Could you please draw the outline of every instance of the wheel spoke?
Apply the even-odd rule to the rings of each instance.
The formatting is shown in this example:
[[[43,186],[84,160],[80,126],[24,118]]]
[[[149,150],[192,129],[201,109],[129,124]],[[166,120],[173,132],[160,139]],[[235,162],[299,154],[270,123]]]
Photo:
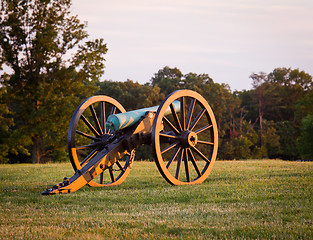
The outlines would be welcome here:
[[[99,141],[100,140],[95,137],[85,133],[78,130],[76,130],[76,133],[80,135],[95,141]]]
[[[210,145],[215,145],[213,144],[215,143],[206,141],[198,140],[197,143],[205,144]]]
[[[187,182],[190,182],[190,173],[189,169],[188,158],[187,149],[185,149],[184,160],[185,167],[186,177]]]
[[[181,124],[183,128],[182,131],[185,130],[185,99],[184,97],[185,96],[181,97],[180,106],[181,104],[180,108],[181,116]]]
[[[90,144],[86,145],[82,145],[82,146],[75,147],[76,150],[80,150],[88,148],[93,148],[98,146],[102,143],[97,142],[97,143]]]
[[[193,150],[204,160],[208,163],[210,163],[210,160],[208,159],[207,158],[204,154],[195,147],[192,147]]]
[[[100,175],[100,179],[99,183],[102,184],[104,183],[104,173],[103,171]]]
[[[174,119],[174,121],[179,130],[182,131],[182,127],[180,123],[176,112],[172,103],[171,102],[170,107],[171,111]]]
[[[160,131],[160,137],[164,138],[163,139],[162,143],[163,142],[167,142],[165,141],[166,139],[168,143],[171,139],[177,139],[179,138],[175,135],[172,135],[164,133],[161,133]]]
[[[115,177],[114,176],[113,169],[111,168],[109,168],[110,177],[113,183],[114,181],[115,183]]]
[[[169,162],[167,163],[166,167],[168,170],[170,166],[177,156],[179,151],[179,150],[182,148],[178,145],[173,153]]]
[[[83,121],[87,126],[96,136],[100,136],[100,135],[97,130],[93,127],[86,117],[85,118],[82,114],[81,117],[81,118]]]
[[[199,134],[200,133],[208,129],[213,127],[214,126],[210,124],[210,125],[205,126],[195,131],[195,133]]]
[[[178,179],[179,179],[179,177],[181,165],[182,160],[183,156],[183,149],[181,149],[179,153],[179,157],[178,158],[176,171],[175,178]]]
[[[180,133],[174,125],[164,116],[163,119],[166,124],[177,134],[181,134]]]
[[[104,134],[106,134],[106,121],[105,106],[105,102],[100,102],[100,108],[101,116],[100,118],[101,128]]]
[[[194,120],[192,124],[191,125],[189,130],[192,131],[197,124],[200,120],[203,115],[206,111],[206,110],[207,109],[203,108]]]
[[[83,165],[90,160],[98,151],[98,149],[94,149],[80,164],[81,167]]]
[[[95,123],[98,131],[99,131],[102,136],[103,133],[102,129],[101,127],[97,116],[93,105],[91,104],[89,107]]]
[[[175,139],[179,138],[175,135],[172,135],[164,133],[161,133],[160,131],[160,136],[162,137]]]
[[[202,175],[197,164],[194,156],[191,150],[192,149],[187,149],[188,152],[190,156],[191,161],[199,177]]]
[[[125,170],[122,166],[119,161],[116,161],[117,166],[119,167],[122,172],[125,172]]]
[[[170,145],[161,151],[161,154],[163,154],[169,150],[177,146],[178,145],[177,141],[176,143],[174,143]]]
[[[114,105],[111,110],[110,115],[115,114],[116,110],[116,107]]]
[[[189,129],[190,124],[194,109],[196,101],[195,99],[192,99],[189,109],[187,116],[185,129]]]

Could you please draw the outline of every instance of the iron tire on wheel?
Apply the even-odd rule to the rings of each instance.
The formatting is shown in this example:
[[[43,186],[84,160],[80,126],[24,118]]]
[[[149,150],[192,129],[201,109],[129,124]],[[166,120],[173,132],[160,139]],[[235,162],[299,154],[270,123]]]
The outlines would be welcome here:
[[[209,175],[213,167],[216,158],[218,146],[218,134],[216,121],[213,113],[207,101],[199,94],[190,90],[179,90],[172,93],[164,99],[158,109],[153,123],[152,136],[152,145],[153,153],[157,167],[164,178],[172,185],[189,185],[202,183]],[[180,100],[180,112],[176,111],[173,104],[174,100]],[[171,114],[168,116],[164,116],[167,109],[171,109]]]
[[[99,95],[88,98],[78,106],[71,119],[69,127],[67,140],[68,146],[68,150],[71,163],[75,171],[80,169],[96,155],[100,151],[104,148],[106,143],[104,139],[109,139],[113,134],[106,126],[106,120],[109,115],[120,112],[126,112],[123,106],[117,101],[110,97]],[[97,187],[112,186],[121,184],[129,174],[134,157],[134,150],[124,157],[123,162],[118,161],[113,165],[116,169],[111,168],[104,170],[100,177],[99,183],[93,180],[88,183],[89,186]],[[117,177],[114,176],[114,170],[119,172]]]

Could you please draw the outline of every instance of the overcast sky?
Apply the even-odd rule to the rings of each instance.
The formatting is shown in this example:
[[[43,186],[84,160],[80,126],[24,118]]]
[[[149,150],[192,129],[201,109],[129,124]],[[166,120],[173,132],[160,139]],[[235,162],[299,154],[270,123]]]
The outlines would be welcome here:
[[[216,83],[228,83],[232,90],[250,89],[252,80],[248,77],[253,73],[264,72],[268,73],[278,67],[285,67],[298,68],[313,76],[313,0],[307,0],[145,0],[73,0],[72,13],[78,14],[80,20],[88,22],[87,30],[91,39],[98,38],[103,38],[109,49],[106,55],[106,67],[103,79],[118,81],[125,81],[129,79],[143,83],[148,82],[158,70],[166,66],[177,67],[185,74],[192,72],[199,74],[206,73],[210,75]]]

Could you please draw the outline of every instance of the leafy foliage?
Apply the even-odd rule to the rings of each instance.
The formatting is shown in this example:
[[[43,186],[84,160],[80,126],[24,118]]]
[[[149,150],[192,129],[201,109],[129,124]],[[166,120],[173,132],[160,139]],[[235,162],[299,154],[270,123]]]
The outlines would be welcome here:
[[[81,99],[91,95],[96,89],[96,83],[103,72],[104,54],[108,51],[102,39],[93,41],[82,42],[88,35],[85,30],[86,23],[81,23],[77,17],[70,14],[71,0],[33,0],[29,1],[19,0],[12,1],[6,0],[1,2],[0,9],[1,14],[0,25],[0,46],[1,60],[12,73],[8,75],[1,74],[2,83],[1,88],[5,88],[5,96],[9,110],[14,119],[14,127],[11,136],[15,142],[11,148],[11,152],[16,153],[22,151],[27,154],[31,154],[33,162],[41,162],[46,157],[52,157],[53,151],[64,148],[68,120]]]
[[[121,103],[127,111],[141,108],[154,106],[159,105],[164,98],[165,97],[163,93],[160,93],[160,88],[157,86],[151,86],[147,84],[142,85],[137,82],[133,82],[132,80],[128,80],[124,82],[103,81],[99,83],[99,91],[95,94],[107,95],[115,99]]]
[[[300,136],[298,139],[297,146],[301,155],[302,158],[305,159],[312,159],[313,157],[313,115],[307,115],[306,117],[302,119],[301,123],[300,132]]]

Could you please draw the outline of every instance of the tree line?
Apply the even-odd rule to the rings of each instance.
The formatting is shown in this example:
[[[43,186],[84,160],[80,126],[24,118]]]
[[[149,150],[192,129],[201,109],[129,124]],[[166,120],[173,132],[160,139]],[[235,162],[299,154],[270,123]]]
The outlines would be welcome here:
[[[254,73],[250,76],[253,86],[251,90],[238,91],[232,92],[228,85],[216,83],[208,74],[189,73],[184,75],[179,69],[166,66],[155,73],[150,82],[142,85],[129,80],[125,82],[117,82],[109,81],[99,82],[100,90],[96,93],[110,95],[118,100],[130,110],[159,104],[163,98],[173,91],[180,89],[189,89],[194,90],[203,95],[212,108],[216,118],[219,130],[219,146],[218,159],[245,159],[276,158],[292,160],[313,158],[313,91],[312,76],[298,69],[284,68],[276,68],[270,74],[260,73]]]
[[[313,158],[313,95],[312,76],[298,69],[284,68],[276,68],[270,73],[253,73],[250,77],[254,87],[250,90],[232,92],[228,85],[215,83],[209,75],[192,73],[184,74],[178,69],[167,66],[155,73],[147,83],[143,84],[130,80],[123,82],[99,81],[104,72],[104,64],[107,47],[102,39],[90,40],[85,29],[87,25],[70,13],[71,0],[3,0],[0,5],[0,163],[31,162],[35,163],[67,160],[66,145],[66,136],[71,115],[82,100],[96,94],[103,94],[115,98],[128,110],[157,105],[171,92],[180,89],[192,89],[204,96],[212,107],[219,127],[219,159],[275,158],[290,159],[302,159]],[[151,155],[146,147],[141,147],[137,152],[137,158],[150,159]]]

